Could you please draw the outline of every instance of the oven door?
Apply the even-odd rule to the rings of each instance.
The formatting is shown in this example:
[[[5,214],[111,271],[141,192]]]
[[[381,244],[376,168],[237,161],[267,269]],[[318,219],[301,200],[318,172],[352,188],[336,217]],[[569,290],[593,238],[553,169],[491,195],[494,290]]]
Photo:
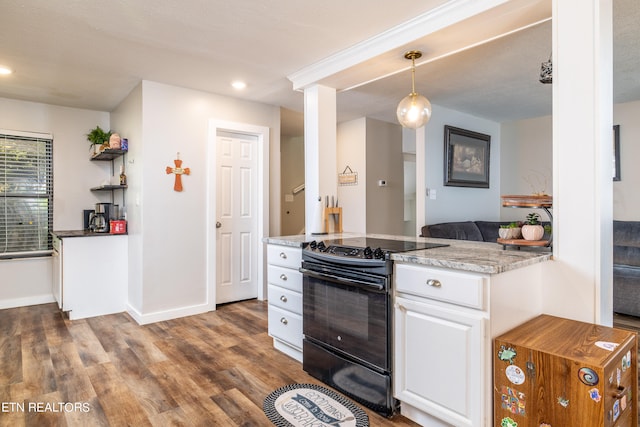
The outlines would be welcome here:
[[[341,353],[379,371],[387,372],[391,371],[390,360],[390,299],[388,294],[389,280],[388,276],[370,275],[361,271],[351,272],[344,269],[333,270],[324,266],[321,271],[315,271],[307,263],[303,263],[303,331],[305,338],[317,344]]]

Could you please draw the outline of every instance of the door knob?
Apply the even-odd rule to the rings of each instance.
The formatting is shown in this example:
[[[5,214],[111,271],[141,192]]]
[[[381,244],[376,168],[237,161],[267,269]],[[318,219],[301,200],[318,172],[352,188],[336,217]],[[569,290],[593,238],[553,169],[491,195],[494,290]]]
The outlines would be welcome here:
[[[222,226],[221,222],[217,221],[216,224],[216,228],[221,228]]]

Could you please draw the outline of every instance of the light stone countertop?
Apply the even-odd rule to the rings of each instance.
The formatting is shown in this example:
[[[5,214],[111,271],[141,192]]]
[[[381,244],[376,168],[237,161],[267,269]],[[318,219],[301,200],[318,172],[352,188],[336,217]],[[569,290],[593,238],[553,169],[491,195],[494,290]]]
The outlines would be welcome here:
[[[398,262],[489,274],[497,274],[542,262],[552,259],[552,254],[548,251],[509,248],[504,250],[501,244],[450,239],[441,239],[375,234],[366,234],[366,237],[398,240],[417,241],[446,244],[450,246],[398,253],[392,253],[391,259]],[[357,233],[342,233],[338,234],[318,235],[302,235],[267,237],[263,239],[264,243],[296,247],[301,247],[304,242],[327,240],[348,237],[361,237],[365,235]]]

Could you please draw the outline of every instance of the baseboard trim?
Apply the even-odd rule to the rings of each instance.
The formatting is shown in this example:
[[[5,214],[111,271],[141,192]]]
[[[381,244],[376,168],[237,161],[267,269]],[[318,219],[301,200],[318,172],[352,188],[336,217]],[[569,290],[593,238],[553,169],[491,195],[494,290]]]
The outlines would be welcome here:
[[[13,308],[43,304],[55,302],[55,300],[52,294],[44,294],[46,295],[41,295],[19,298],[12,299],[0,300],[0,309],[4,309]]]
[[[144,325],[183,317],[205,313],[213,310],[208,303],[198,305],[167,310],[144,314],[141,313],[129,304],[127,304],[127,313],[140,325]]]

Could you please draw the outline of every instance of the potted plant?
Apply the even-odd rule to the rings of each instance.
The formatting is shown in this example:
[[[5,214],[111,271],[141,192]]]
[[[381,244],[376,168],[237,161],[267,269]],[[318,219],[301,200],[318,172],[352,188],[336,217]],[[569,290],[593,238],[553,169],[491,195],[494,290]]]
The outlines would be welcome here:
[[[108,148],[108,143],[111,135],[111,131],[104,131],[100,126],[96,126],[96,128],[92,130],[86,135],[87,139],[90,143],[90,157],[100,153],[103,149]]]
[[[516,222],[512,222],[508,224],[500,225],[498,232],[500,239],[518,239],[522,237],[521,233],[521,229],[520,225]]]
[[[540,214],[533,212],[527,215],[526,221],[522,228],[522,235],[525,240],[539,240],[543,237],[544,233],[544,227],[540,223]]]

